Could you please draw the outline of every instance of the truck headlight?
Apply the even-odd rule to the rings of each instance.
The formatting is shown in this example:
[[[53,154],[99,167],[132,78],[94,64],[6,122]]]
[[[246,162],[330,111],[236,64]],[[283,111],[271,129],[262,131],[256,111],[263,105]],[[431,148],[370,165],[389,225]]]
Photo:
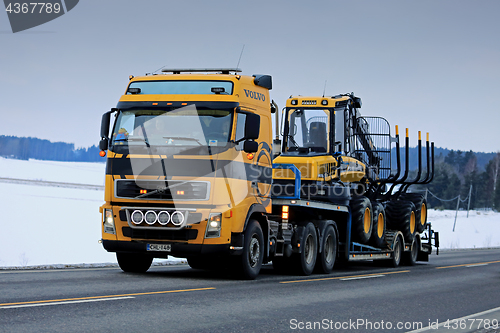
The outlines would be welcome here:
[[[131,220],[134,224],[138,225],[142,223],[144,219],[144,215],[142,211],[138,210],[135,210],[131,215]]]
[[[152,225],[157,221],[158,217],[158,216],[155,211],[150,210],[145,213],[144,218],[146,222],[148,225]]]
[[[205,238],[215,238],[220,237],[221,224],[222,218],[222,213],[211,213],[208,220]]]
[[[179,226],[184,222],[185,218],[184,214],[183,213],[179,211],[176,211],[171,214],[170,220],[172,223],[173,224],[178,227]]]
[[[168,211],[160,211],[158,214],[158,221],[161,225],[165,225],[169,223],[170,219],[170,213],[169,215]]]
[[[116,234],[115,228],[114,219],[113,213],[111,209],[104,209],[103,215],[103,219],[104,231],[106,233],[112,234]]]

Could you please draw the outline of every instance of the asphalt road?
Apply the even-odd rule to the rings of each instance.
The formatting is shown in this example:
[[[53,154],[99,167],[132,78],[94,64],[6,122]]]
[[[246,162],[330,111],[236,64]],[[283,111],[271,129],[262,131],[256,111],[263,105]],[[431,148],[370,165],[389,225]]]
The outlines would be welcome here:
[[[0,271],[0,332],[277,332],[318,331],[387,332],[405,332],[419,329],[426,332],[453,332],[465,327],[461,332],[492,332],[492,326],[500,320],[500,249],[441,252],[439,256],[432,255],[430,263],[421,263],[411,267],[387,268],[374,266],[370,263],[362,263],[335,270],[333,274],[305,277],[277,274],[267,265],[255,281],[239,281],[225,274],[190,269],[187,265],[153,267],[146,274],[127,274],[116,268],[100,268],[34,271]]]

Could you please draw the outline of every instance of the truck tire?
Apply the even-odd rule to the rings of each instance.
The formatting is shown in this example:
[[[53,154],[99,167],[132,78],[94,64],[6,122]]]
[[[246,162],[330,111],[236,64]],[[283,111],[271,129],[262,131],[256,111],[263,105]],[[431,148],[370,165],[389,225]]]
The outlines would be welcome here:
[[[407,266],[414,266],[416,263],[420,246],[419,245],[418,237],[415,237],[413,241],[411,246],[411,250],[403,253],[403,264]]]
[[[427,203],[425,198],[422,194],[412,193],[406,193],[400,197],[404,200],[411,201],[415,206],[415,211],[416,229],[418,233],[422,233],[425,229],[427,221]]]
[[[337,253],[337,236],[333,226],[330,225],[326,227],[321,243],[322,252],[318,254],[315,270],[320,273],[329,274],[331,273],[335,264]]]
[[[379,248],[387,248],[387,243],[385,239],[386,223],[386,215],[385,210],[382,204],[377,202],[372,202],[373,214],[372,232],[369,243],[373,246]]]
[[[394,241],[393,248],[393,257],[387,261],[389,267],[397,268],[400,264],[402,259],[404,248],[404,244],[402,239],[399,235]]]
[[[137,273],[143,273],[147,271],[150,267],[154,258],[145,254],[133,253],[117,252],[116,255],[119,266],[124,272]]]
[[[238,257],[237,260],[239,272],[242,278],[250,280],[255,279],[258,275],[262,266],[264,251],[264,239],[262,230],[260,224],[255,220],[250,220],[244,234],[244,239],[243,254]]]
[[[416,231],[415,208],[414,204],[411,201],[400,200],[396,201],[391,201],[387,203],[386,208],[386,212],[388,224],[388,228],[401,231],[404,237],[404,240],[409,243],[413,241]]]
[[[300,241],[301,253],[294,253],[292,257],[294,266],[297,271],[299,275],[310,275],[313,271],[315,267],[317,257],[318,249],[318,242],[316,230],[313,224],[309,222],[305,227]]]
[[[350,205],[352,214],[351,233],[352,240],[363,244],[367,244],[371,236],[372,232],[372,207],[370,202],[368,198],[364,197],[356,197],[351,200]]]

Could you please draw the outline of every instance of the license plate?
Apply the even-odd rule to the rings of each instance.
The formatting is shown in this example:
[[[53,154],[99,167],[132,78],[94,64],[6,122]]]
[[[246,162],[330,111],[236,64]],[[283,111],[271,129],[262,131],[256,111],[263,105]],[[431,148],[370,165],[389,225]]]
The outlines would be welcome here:
[[[147,244],[147,251],[156,251],[171,252],[171,244]]]

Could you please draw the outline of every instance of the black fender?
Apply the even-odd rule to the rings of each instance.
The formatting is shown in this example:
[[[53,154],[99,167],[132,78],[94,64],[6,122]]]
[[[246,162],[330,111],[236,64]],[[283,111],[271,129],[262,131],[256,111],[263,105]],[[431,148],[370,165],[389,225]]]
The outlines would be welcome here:
[[[254,203],[250,207],[247,213],[243,230],[241,233],[232,233],[231,244],[233,246],[236,248],[231,254],[236,255],[242,254],[242,249],[244,242],[244,233],[246,230],[251,219],[255,219],[261,226],[264,238],[264,262],[267,262],[270,255],[269,251],[270,247],[269,245],[270,233],[271,231],[269,226],[269,222],[267,216],[267,212],[265,208],[262,204]]]

